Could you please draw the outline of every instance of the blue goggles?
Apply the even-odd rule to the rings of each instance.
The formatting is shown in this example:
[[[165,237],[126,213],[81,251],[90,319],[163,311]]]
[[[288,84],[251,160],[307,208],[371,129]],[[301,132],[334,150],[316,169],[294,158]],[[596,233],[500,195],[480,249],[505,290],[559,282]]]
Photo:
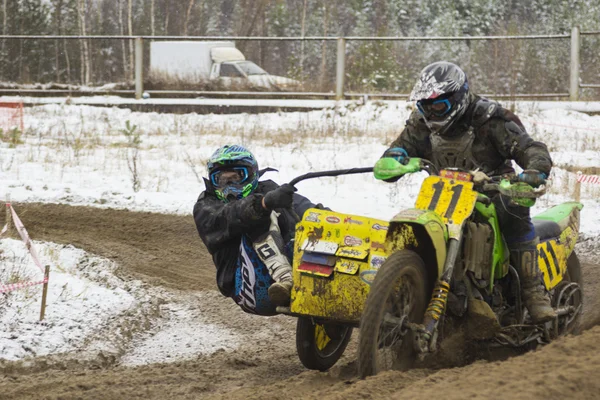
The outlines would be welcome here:
[[[425,117],[429,117],[433,116],[437,117],[441,117],[449,113],[452,109],[452,105],[448,99],[439,99],[434,101],[426,100],[421,100],[417,101],[416,105],[419,110]]]
[[[238,185],[242,184],[247,181],[249,176],[249,172],[247,167],[233,167],[229,168],[225,168],[219,169],[215,171],[210,174],[210,180],[213,185],[218,188],[222,188],[229,185]]]

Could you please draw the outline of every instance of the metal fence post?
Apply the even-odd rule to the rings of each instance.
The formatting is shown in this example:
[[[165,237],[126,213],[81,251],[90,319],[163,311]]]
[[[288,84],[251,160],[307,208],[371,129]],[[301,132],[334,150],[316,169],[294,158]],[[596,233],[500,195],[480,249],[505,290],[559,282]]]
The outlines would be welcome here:
[[[342,100],[344,97],[344,91],[345,69],[345,38],[341,37],[337,39],[337,53],[336,76],[336,100]]]
[[[570,75],[570,85],[569,92],[571,101],[579,101],[579,84],[580,62],[580,32],[579,27],[573,27],[571,33],[571,52]]]
[[[135,98],[139,100],[142,98],[143,90],[143,40],[140,36],[135,39]]]

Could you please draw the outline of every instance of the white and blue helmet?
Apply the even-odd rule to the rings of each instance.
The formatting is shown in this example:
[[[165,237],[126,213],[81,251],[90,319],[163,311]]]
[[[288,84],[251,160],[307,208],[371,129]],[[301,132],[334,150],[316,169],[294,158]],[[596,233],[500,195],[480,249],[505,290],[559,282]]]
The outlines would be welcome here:
[[[419,79],[411,92],[410,100],[415,101],[418,109],[423,116],[426,124],[433,133],[441,135],[447,132],[451,125],[463,115],[468,106],[468,96],[469,86],[466,74],[461,68],[451,62],[441,61],[426,66],[422,71]]]

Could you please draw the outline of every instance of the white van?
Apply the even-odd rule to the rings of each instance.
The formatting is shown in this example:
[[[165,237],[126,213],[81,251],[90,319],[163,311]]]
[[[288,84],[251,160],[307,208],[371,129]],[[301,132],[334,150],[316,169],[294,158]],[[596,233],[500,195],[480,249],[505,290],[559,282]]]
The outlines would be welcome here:
[[[247,86],[264,89],[285,90],[294,90],[300,88],[300,82],[289,78],[271,75],[251,61],[246,60],[245,56],[236,48],[234,42],[164,41],[151,42],[150,49],[150,78],[164,82],[190,83],[217,82],[224,87]]]

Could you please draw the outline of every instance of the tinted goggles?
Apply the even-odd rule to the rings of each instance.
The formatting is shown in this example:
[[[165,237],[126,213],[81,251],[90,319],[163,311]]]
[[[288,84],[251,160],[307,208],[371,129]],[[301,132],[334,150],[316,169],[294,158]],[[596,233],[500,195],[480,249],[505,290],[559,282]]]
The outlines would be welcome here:
[[[244,183],[248,178],[249,175],[247,167],[231,167],[233,168],[220,169],[210,174],[210,179],[212,184],[216,187],[224,187],[228,185],[236,185]]]
[[[421,100],[417,101],[416,105],[419,110],[425,117],[429,117],[433,116],[437,117],[441,117],[445,115],[451,111],[452,105],[448,99],[440,99],[436,100]]]

